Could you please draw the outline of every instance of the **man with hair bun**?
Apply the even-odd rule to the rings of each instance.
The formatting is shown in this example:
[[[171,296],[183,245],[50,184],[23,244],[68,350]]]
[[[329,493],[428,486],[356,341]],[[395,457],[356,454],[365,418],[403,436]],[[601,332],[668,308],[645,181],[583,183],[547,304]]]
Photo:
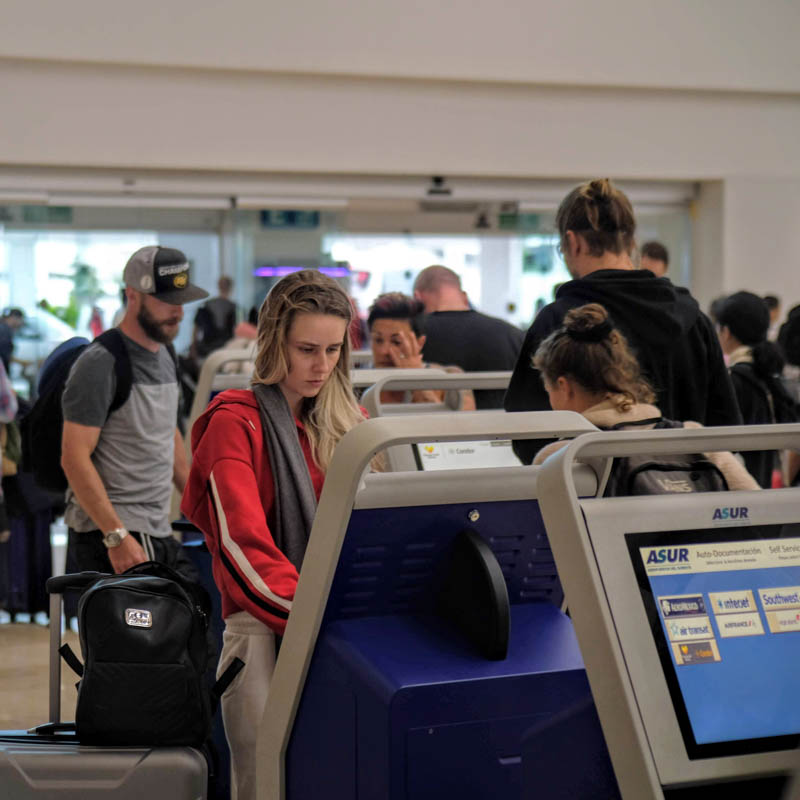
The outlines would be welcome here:
[[[741,424],[741,416],[713,326],[686,289],[673,286],[667,278],[656,278],[651,271],[635,269],[632,259],[636,221],[628,198],[607,179],[596,179],[573,189],[560,204],[556,218],[564,260],[573,279],[558,288],[555,301],[541,310],[530,327],[503,403],[507,411],[547,410],[552,407],[532,358],[540,343],[561,324],[568,310],[590,303],[602,304],[633,348],[645,376],[654,389],[658,405],[666,418],[697,421],[705,425]],[[541,442],[515,441],[514,450],[524,463],[530,463]]]

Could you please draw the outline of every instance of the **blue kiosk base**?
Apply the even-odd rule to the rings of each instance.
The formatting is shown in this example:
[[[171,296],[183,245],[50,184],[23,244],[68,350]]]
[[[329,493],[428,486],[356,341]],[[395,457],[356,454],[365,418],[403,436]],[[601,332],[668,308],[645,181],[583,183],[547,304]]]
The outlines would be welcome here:
[[[317,798],[440,800],[444,797],[515,800],[526,796],[522,753],[529,736],[555,715],[590,699],[589,688],[571,621],[551,603],[512,605],[511,636],[507,659],[487,663],[447,624],[434,617],[373,617],[333,622],[319,639],[287,753],[287,797],[293,800]]]

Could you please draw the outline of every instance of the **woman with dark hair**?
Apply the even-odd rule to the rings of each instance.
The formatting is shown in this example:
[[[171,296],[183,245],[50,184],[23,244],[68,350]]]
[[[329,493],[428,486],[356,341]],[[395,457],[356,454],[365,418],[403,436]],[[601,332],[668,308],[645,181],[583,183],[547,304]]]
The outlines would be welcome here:
[[[609,429],[620,425],[635,424],[637,429],[651,429],[662,416],[660,409],[654,404],[655,396],[624,336],[612,323],[606,310],[600,304],[588,304],[567,312],[562,325],[540,344],[534,357],[534,365],[539,371],[553,409],[577,411],[600,428]],[[730,489],[758,489],[758,484],[730,452],[709,452],[704,456],[720,469]],[[533,462],[538,465],[549,455],[567,444],[563,441],[549,444],[537,453]],[[698,422],[685,421],[684,428],[701,428]]]
[[[707,425],[739,424],[741,419],[713,326],[686,289],[674,286],[667,278],[657,278],[649,271],[634,268],[636,222],[630,201],[609,179],[596,179],[575,188],[562,201],[555,217],[564,261],[573,279],[559,288],[554,302],[542,309],[529,329],[503,405],[507,411],[545,410],[551,407],[531,358],[542,341],[560,325],[569,309],[595,302],[605,307],[630,343],[666,417],[673,419],[693,419]],[[515,450],[524,463],[529,463],[537,446],[529,442],[515,442]]]
[[[729,296],[719,309],[717,321],[720,344],[728,359],[728,367],[745,424],[766,424],[778,422],[793,422],[797,420],[794,405],[781,380],[784,360],[779,348],[767,339],[770,323],[769,309],[763,298],[746,291],[741,291]],[[764,489],[772,486],[773,472],[778,466],[778,453],[774,451],[755,451],[742,454],[748,469]]]
[[[256,361],[251,390],[228,390],[218,395],[192,429],[193,462],[182,503],[182,512],[203,531],[212,556],[214,579],[220,591],[225,629],[219,665],[220,674],[236,656],[246,664],[233,690],[222,697],[223,722],[231,749],[233,800],[255,799],[255,741],[275,663],[275,637],[284,633],[323,482],[337,442],[364,417],[353,396],[348,370],[349,338],[346,334],[353,314],[348,297],[334,280],[313,269],[293,273],[275,284],[259,312]]]

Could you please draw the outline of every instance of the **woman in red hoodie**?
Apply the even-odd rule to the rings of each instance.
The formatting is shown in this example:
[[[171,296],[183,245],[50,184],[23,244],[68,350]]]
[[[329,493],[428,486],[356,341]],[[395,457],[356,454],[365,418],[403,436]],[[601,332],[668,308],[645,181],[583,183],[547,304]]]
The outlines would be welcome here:
[[[347,295],[334,280],[312,269],[291,274],[274,285],[259,312],[257,357],[251,390],[227,390],[216,397],[192,429],[193,462],[182,502],[182,512],[204,532],[213,560],[213,574],[222,598],[222,615],[226,622],[219,672],[238,656],[247,664],[233,689],[222,698],[223,719],[231,751],[233,800],[255,798],[255,740],[275,663],[275,636],[284,632],[323,481],[335,446],[345,433],[364,418],[354,398],[348,372],[351,306]]]

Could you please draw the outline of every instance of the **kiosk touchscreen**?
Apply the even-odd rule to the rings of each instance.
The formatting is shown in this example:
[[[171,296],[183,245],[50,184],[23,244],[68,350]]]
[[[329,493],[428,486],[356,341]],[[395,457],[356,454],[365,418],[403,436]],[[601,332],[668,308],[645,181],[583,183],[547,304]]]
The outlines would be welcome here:
[[[626,534],[626,542],[687,753],[693,758],[796,748],[800,731],[797,661],[800,651],[800,522],[721,531],[700,530]],[[719,512],[745,513],[749,508],[722,508]]]
[[[416,443],[411,445],[418,468],[423,471],[432,471],[454,469],[518,466],[522,464],[512,450],[512,440],[498,440],[494,441],[440,442]]]
[[[656,798],[678,796],[690,787],[712,791],[750,791],[749,797],[779,797],[787,778],[800,764],[800,682],[797,665],[800,661],[800,494],[797,490],[718,492],[580,500],[566,489],[562,470],[580,460],[626,452],[625,442],[641,451],[648,435],[640,432],[613,440],[605,433],[582,437],[544,465],[540,479],[542,513],[549,531],[559,524],[560,534],[551,541],[608,748],[623,798]],[[685,436],[684,452],[710,449],[724,429],[667,433],[676,451]],[[733,450],[737,433],[745,439],[742,427],[726,431]]]
[[[800,684],[796,667],[800,656],[800,525],[796,492],[699,493],[690,497],[635,498],[583,501],[583,511],[637,705],[642,716],[645,737],[663,786],[785,771],[799,761],[796,749],[800,743],[800,704],[796,700]]]

